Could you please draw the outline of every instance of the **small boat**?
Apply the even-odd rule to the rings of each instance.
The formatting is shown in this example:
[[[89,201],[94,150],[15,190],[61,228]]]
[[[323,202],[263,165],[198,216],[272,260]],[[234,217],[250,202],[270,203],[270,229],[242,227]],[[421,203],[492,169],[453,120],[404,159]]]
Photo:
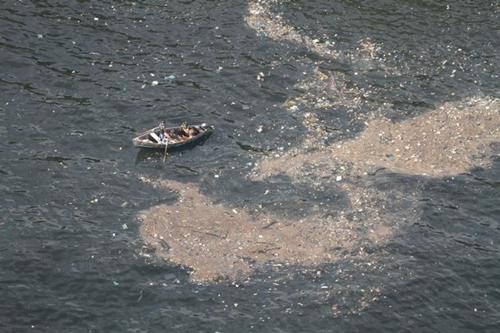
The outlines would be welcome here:
[[[205,124],[197,125],[192,125],[182,124],[182,126],[167,128],[161,125],[146,131],[133,138],[133,142],[134,146],[139,148],[162,149],[174,149],[181,148],[200,142],[208,137],[213,132],[214,128]]]

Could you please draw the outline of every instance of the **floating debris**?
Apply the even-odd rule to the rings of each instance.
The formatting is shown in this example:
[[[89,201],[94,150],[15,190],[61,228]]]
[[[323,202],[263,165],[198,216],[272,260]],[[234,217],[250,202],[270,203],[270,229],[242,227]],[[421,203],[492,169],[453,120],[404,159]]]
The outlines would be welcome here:
[[[349,173],[361,175],[370,173],[375,168],[385,168],[405,174],[439,177],[462,173],[476,166],[487,166],[489,162],[489,144],[500,141],[500,99],[472,98],[459,102],[444,103],[439,108],[403,122],[395,123],[386,118],[377,118],[367,121],[365,129],[357,138],[337,143],[329,147],[321,147],[310,153],[299,147],[286,153],[278,158],[270,157],[260,161],[250,178],[255,180],[283,173],[293,177],[299,177],[304,169],[312,167],[317,177],[330,175],[338,166],[351,165]]]
[[[337,261],[344,251],[360,253],[366,244],[380,244],[390,237],[395,229],[391,227],[400,218],[394,219],[382,212],[378,207],[383,207],[385,198],[379,191],[366,188],[360,188],[352,184],[342,183],[343,189],[350,197],[350,208],[334,216],[315,213],[295,221],[270,214],[253,212],[240,208],[227,207],[220,204],[213,204],[194,184],[171,181],[160,181],[153,186],[177,191],[180,195],[178,201],[172,205],[162,204],[140,212],[138,217],[142,222],[140,229],[140,235],[148,245],[156,249],[156,254],[171,262],[191,268],[191,279],[195,281],[215,281],[221,278],[236,280],[244,277],[268,263],[317,267],[319,264]],[[361,220],[355,217],[357,227],[353,228],[352,216],[361,215],[365,218]],[[367,234],[358,230],[371,230]]]
[[[332,47],[333,43],[326,41],[324,43],[320,43],[319,39],[309,37],[301,34],[293,27],[284,22],[281,16],[274,13],[271,8],[273,4],[282,2],[275,0],[265,1],[251,0],[253,1],[249,1],[247,13],[244,19],[248,26],[260,33],[271,39],[292,42],[305,46],[314,52],[326,58],[334,59],[337,57],[337,53]]]

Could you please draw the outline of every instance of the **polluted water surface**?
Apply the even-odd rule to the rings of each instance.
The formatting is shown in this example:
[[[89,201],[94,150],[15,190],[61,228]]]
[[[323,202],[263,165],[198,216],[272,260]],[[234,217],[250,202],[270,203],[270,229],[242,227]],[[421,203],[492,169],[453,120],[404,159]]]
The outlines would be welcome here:
[[[495,332],[500,317],[498,288],[500,239],[500,170],[498,120],[500,90],[499,1],[331,1],[327,0],[155,1],[27,1],[5,1],[0,11],[2,69],[0,111],[0,227],[0,295],[0,332],[323,332],[390,331]],[[164,119],[169,125],[209,123],[217,129],[207,142],[180,152],[148,151],[135,149],[130,139]]]

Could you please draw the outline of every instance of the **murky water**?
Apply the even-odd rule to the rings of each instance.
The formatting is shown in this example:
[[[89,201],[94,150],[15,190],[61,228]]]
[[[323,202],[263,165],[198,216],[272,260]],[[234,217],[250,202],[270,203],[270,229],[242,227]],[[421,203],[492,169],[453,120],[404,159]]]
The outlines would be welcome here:
[[[500,4],[496,1],[222,1],[11,1],[0,3],[0,295],[0,331],[5,332],[130,332],[187,331],[220,332],[249,331],[262,332],[425,331],[496,332],[500,326],[500,208],[500,168],[498,127],[500,88]],[[132,135],[162,119],[171,124],[208,122],[218,129],[207,142],[188,151],[171,154],[163,164],[161,154],[139,152],[131,146]],[[434,151],[416,149],[419,135],[412,133],[410,140],[394,138],[431,121],[429,133],[450,133],[443,116],[451,115],[458,132],[454,140],[440,139],[438,147],[458,146],[447,160]],[[165,211],[171,216],[171,238],[156,245],[143,223],[161,223]],[[204,233],[222,215],[216,229],[242,241],[218,245],[215,236]],[[361,156],[368,143],[378,149],[366,162]],[[181,232],[178,222],[187,217],[191,233]],[[340,163],[331,156],[342,147]],[[188,246],[197,240],[204,252]],[[429,148],[435,136],[421,140]]]

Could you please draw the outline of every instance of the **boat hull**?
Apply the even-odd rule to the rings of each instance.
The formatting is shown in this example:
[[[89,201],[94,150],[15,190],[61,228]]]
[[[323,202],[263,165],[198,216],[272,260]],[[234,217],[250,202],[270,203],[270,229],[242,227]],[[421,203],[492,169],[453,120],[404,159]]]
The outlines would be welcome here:
[[[151,133],[155,133],[155,134],[160,132],[160,128],[156,127],[147,131],[143,132],[133,139],[134,146],[138,148],[149,149],[166,150],[164,149],[173,150],[180,149],[189,147],[199,143],[205,140],[212,134],[214,129],[213,127],[202,124],[203,125],[195,125],[189,126],[189,128],[198,130],[197,134],[191,137],[174,141],[158,142],[154,142],[151,137]],[[166,128],[165,131],[172,133],[179,131],[182,127],[173,127],[169,128]]]

